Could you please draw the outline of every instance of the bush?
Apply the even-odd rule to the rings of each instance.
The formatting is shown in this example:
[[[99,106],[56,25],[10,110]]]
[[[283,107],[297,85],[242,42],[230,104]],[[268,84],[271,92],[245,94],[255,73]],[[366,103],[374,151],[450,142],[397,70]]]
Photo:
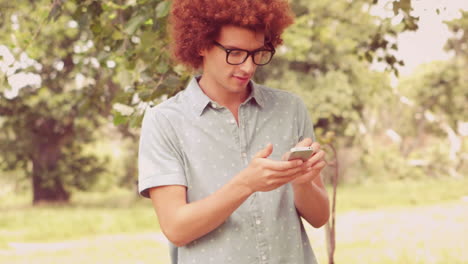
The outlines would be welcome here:
[[[413,179],[420,179],[425,177],[425,170],[420,166],[415,166],[410,164],[402,155],[396,145],[392,145],[388,146],[376,146],[362,156],[362,165],[365,176],[373,180],[390,180]]]

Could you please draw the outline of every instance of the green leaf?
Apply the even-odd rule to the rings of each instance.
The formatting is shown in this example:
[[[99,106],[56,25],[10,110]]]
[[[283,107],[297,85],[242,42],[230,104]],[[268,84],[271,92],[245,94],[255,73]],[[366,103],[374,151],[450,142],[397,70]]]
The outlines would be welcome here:
[[[411,5],[411,1],[409,0],[400,0],[400,8],[407,13],[408,13],[412,10]]]
[[[186,74],[187,70],[184,65],[180,64],[176,65],[173,69],[175,73],[176,72],[179,76],[182,76],[185,72]]]
[[[128,118],[124,116],[118,112],[114,112],[113,120],[114,124],[115,125],[117,126],[121,124],[126,123]]]
[[[395,16],[399,14],[398,13],[401,8],[401,3],[400,1],[396,1],[394,2],[393,3],[393,11]]]
[[[92,23],[90,27],[92,32],[96,35],[99,35],[102,31],[102,27],[100,23]]]
[[[53,19],[55,21],[59,18],[62,12],[62,1],[58,0],[54,1],[53,0],[53,5],[51,10],[48,15],[47,20],[47,22],[49,22]]]
[[[138,28],[142,23],[146,21],[146,16],[142,14],[140,14],[131,18],[126,24],[124,30],[125,33],[129,35],[133,35]]]
[[[138,93],[139,98],[143,101],[147,101],[151,100],[152,92],[151,90],[144,90]]]
[[[154,23],[152,18],[148,19],[144,22],[144,25],[147,25],[152,26],[153,24]]]
[[[161,61],[160,61],[156,68],[156,71],[161,74],[166,74],[169,69],[169,64],[165,63],[167,62]]]
[[[169,14],[170,6],[170,2],[168,1],[161,1],[156,8],[156,18],[161,18],[165,17]]]
[[[114,33],[113,31],[111,38],[112,36],[112,39],[116,40],[120,40],[124,38],[124,36],[120,31],[116,30],[114,30]]]
[[[6,90],[7,86],[10,86],[8,85],[7,84],[7,78],[6,74],[2,74],[4,73],[0,74],[0,92],[4,92],[2,91]]]
[[[373,59],[372,56],[369,52],[366,52],[365,55],[365,59],[370,63],[371,63]]]
[[[140,127],[142,122],[143,116],[144,115],[133,115],[130,117],[129,126],[132,128],[136,128]]]
[[[388,63],[386,64],[392,65],[396,62],[396,58],[392,55],[387,55],[386,57],[385,55],[385,61]]]

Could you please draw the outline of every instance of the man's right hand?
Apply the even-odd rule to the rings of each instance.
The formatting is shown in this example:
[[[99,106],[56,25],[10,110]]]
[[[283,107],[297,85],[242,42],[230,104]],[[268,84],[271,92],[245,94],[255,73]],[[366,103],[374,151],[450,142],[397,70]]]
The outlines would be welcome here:
[[[302,160],[282,161],[277,161],[269,159],[268,158],[273,151],[273,147],[271,143],[257,153],[251,161],[248,167],[241,171],[238,175],[238,179],[240,183],[250,189],[252,193],[259,191],[264,192],[271,191],[293,180],[304,173],[305,168]]]

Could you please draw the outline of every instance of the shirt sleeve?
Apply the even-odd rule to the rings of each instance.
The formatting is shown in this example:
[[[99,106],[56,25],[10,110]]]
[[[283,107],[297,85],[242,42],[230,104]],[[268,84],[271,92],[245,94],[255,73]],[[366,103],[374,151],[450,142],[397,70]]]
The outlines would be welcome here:
[[[149,189],[154,187],[170,185],[180,185],[187,186],[184,170],[183,160],[180,147],[175,133],[172,126],[167,118],[155,108],[150,108],[145,113],[142,124],[139,146],[138,163],[138,189],[140,194],[149,199]]]
[[[313,124],[312,122],[306,106],[300,97],[296,97],[298,110],[298,134],[299,142],[301,141],[305,138],[311,138],[314,142],[316,141]]]

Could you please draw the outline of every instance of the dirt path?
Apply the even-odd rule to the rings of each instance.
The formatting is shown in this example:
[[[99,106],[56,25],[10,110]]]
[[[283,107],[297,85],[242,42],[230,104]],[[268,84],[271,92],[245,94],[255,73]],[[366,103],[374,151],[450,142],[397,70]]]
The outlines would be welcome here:
[[[458,261],[453,263],[468,263],[468,221],[468,201],[460,200],[455,202],[423,206],[399,208],[384,208],[380,210],[367,210],[353,211],[337,214],[337,251],[338,263],[365,263],[358,259],[353,259],[360,255],[367,256],[366,263],[413,263],[422,260],[416,263],[443,263],[440,259],[448,258]],[[94,254],[94,250],[103,254],[102,258],[107,259],[108,254],[113,254],[117,247],[122,251],[131,251],[136,248],[141,251],[132,254],[148,259],[155,258],[151,255],[157,247],[161,254],[167,254],[167,241],[163,233],[154,233],[105,235],[65,241],[42,243],[30,243],[12,242],[8,243],[8,248],[0,251],[0,258],[46,255],[49,259],[41,263],[57,263],[49,260],[55,260],[56,255],[63,255],[63,259],[69,259],[76,256],[74,252],[85,252]],[[306,228],[315,252],[321,263],[326,263],[326,245],[324,228],[315,229],[306,224]],[[400,261],[407,258],[410,262]],[[382,258],[390,261],[382,262]],[[122,263],[130,263],[122,259]]]
[[[126,234],[104,235],[90,237],[81,239],[53,242],[30,243],[14,242],[8,243],[9,249],[5,250],[0,250],[0,255],[18,255],[40,253],[52,253],[58,251],[93,247],[97,247],[110,241],[114,243],[119,242],[132,243],[132,241],[149,241],[158,243],[167,246],[167,240],[163,234],[158,232],[153,233],[135,234]]]

